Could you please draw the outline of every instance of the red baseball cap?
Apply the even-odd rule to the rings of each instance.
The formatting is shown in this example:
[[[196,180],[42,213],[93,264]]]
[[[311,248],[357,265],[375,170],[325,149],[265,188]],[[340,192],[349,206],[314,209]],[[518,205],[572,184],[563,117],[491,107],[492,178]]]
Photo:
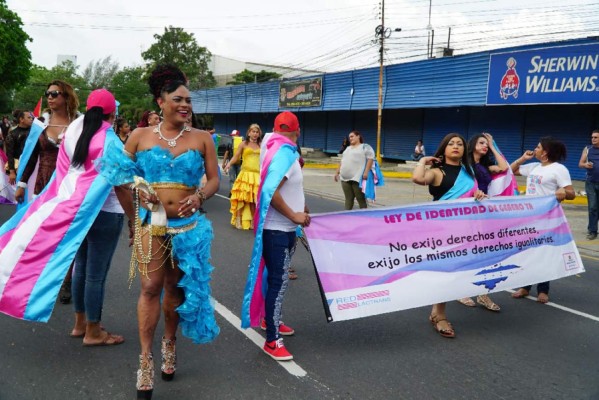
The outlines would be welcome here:
[[[275,119],[274,126],[274,132],[294,132],[299,130],[299,123],[298,119],[296,115],[289,111],[284,111],[277,115]]]
[[[116,101],[114,95],[106,89],[96,89],[90,93],[87,99],[86,111],[94,107],[99,107],[103,109],[103,115],[110,114],[116,110]]]

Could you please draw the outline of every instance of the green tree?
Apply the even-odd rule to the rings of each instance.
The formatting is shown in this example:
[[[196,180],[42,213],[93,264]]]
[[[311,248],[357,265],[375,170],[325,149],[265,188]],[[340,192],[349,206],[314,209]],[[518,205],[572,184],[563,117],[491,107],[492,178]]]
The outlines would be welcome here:
[[[110,89],[110,84],[114,76],[119,70],[119,66],[118,62],[112,60],[112,56],[107,56],[107,57],[90,62],[84,70],[82,76],[88,86],[92,88],[105,88]]]
[[[195,38],[193,33],[187,33],[181,28],[170,26],[165,28],[163,35],[155,34],[153,38],[157,41],[152,44],[148,50],[141,53],[142,57],[147,63],[147,71],[151,71],[155,65],[162,63],[171,63],[177,65],[186,75],[189,81],[190,89],[208,88],[216,86],[215,80],[208,66],[212,55],[206,47],[199,46]]]
[[[145,110],[154,109],[153,99],[149,91],[147,83],[142,78],[145,71],[143,67],[127,67],[115,73],[110,83],[110,89],[120,103],[119,111],[119,115],[124,117],[131,121],[138,121]]]
[[[6,93],[22,86],[27,82],[32,64],[30,51],[26,48],[26,43],[32,40],[22,28],[23,24],[19,16],[8,8],[5,0],[0,0],[0,91]],[[2,107],[9,107],[9,104],[3,104]]]
[[[274,72],[270,72],[263,70],[259,72],[255,72],[245,69],[237,74],[233,76],[234,81],[227,82],[227,85],[236,85],[250,83],[259,83],[266,82],[272,80],[279,79],[282,75]]]

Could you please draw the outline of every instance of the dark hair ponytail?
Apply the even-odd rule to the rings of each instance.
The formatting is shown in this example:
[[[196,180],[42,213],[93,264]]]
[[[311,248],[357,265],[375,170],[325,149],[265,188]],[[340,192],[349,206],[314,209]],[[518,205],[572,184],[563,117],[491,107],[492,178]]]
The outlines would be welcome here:
[[[87,111],[84,116],[82,132],[77,142],[71,163],[75,167],[79,167],[84,164],[88,156],[90,143],[93,137],[102,125],[102,122],[110,117],[110,114],[103,114],[103,111],[101,107],[93,107]]]

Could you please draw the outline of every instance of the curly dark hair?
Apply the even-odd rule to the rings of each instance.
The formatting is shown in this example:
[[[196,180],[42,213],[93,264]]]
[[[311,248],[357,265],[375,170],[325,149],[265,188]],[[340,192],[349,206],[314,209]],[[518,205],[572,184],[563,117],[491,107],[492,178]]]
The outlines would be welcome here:
[[[171,93],[181,86],[187,86],[187,79],[184,73],[176,66],[172,64],[158,64],[151,73],[148,81],[150,92],[156,101],[164,93]]]

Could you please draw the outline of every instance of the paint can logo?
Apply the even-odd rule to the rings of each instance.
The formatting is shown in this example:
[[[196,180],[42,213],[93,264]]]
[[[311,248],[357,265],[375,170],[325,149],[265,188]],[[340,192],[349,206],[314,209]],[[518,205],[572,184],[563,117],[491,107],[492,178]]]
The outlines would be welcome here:
[[[511,96],[513,96],[515,100],[518,96],[518,92],[520,80],[515,67],[517,63],[513,57],[511,57],[506,61],[507,69],[505,73],[502,78],[500,85],[500,97],[505,100],[506,100]]]

